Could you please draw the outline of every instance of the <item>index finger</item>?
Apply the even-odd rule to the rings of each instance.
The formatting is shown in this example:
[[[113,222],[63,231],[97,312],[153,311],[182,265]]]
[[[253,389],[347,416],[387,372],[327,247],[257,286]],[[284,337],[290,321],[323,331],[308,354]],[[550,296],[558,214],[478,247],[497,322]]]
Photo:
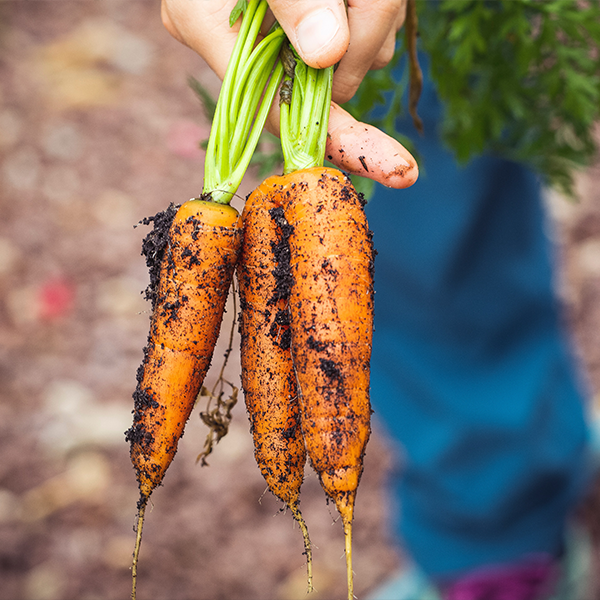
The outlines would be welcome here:
[[[369,178],[386,186],[398,189],[406,188],[414,184],[418,177],[418,166],[415,159],[398,141],[371,125],[356,121],[350,114],[333,102],[330,112],[326,153],[327,159],[344,171]]]

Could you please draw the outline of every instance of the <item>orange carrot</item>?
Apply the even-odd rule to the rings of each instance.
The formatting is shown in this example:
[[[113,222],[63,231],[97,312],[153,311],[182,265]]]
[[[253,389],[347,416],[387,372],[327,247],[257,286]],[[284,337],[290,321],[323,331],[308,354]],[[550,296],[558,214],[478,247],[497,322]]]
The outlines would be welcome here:
[[[210,364],[242,239],[241,219],[237,211],[231,206],[202,200],[191,200],[180,206],[169,227],[164,214],[154,218],[169,229],[165,239],[158,242],[158,249],[153,242],[166,236],[159,226],[146,240],[145,244],[156,288],[150,295],[154,305],[149,337],[134,394],[134,418],[132,427],[126,432],[126,439],[131,443],[130,454],[136,471],[140,492],[136,549],[133,568],[134,596],[137,559],[145,507],[152,492],[160,483],[177,450],[177,445],[192,410]]]
[[[362,458],[370,430],[369,375],[373,313],[373,253],[371,237],[361,201],[347,177],[334,169],[314,168],[290,174],[280,192],[287,220],[293,229],[290,237],[292,285],[290,302],[293,356],[304,408],[303,419],[305,440],[309,455],[327,493],[335,499],[344,494],[344,503],[351,503],[362,471]]]
[[[132,570],[132,600],[136,595],[137,567],[145,509],[151,493],[161,482],[172,460],[210,364],[242,239],[240,215],[229,204],[238,188],[247,169],[283,75],[283,68],[278,57],[285,33],[276,24],[259,40],[261,26],[268,7],[267,0],[249,0],[235,5],[230,16],[230,25],[242,19],[215,109],[204,164],[204,184],[201,198],[185,203],[174,217],[166,236],[163,227],[156,229],[145,242],[146,254],[155,267],[150,270],[158,289],[152,294],[153,312],[150,333],[134,396],[134,423],[125,436],[131,444],[131,458],[135,468],[140,491],[136,540]],[[236,398],[235,390],[229,402],[219,404],[217,408],[200,416],[212,428],[202,458],[225,433],[230,409]],[[168,221],[168,214],[154,217],[155,225]],[[226,407],[226,415],[219,414],[220,407]]]
[[[144,361],[138,373],[138,384],[135,392],[134,423],[126,435],[131,444],[131,456],[136,468],[142,499],[147,499],[155,487],[159,485],[176,452],[177,444],[194,404],[211,361],[234,269],[241,243],[241,223],[239,215],[233,207],[200,200],[187,201],[177,212],[169,229],[167,243],[161,263],[148,344],[144,353]]]
[[[276,206],[266,192],[269,185],[257,188],[247,200],[242,216],[244,227],[244,241],[237,269],[241,304],[241,376],[254,444],[256,461],[272,493],[289,506],[303,533],[307,558],[308,590],[312,592],[312,553],[307,529],[299,509],[299,494],[304,475],[306,454],[300,421],[300,411],[296,381],[290,349],[289,314],[288,306],[289,294],[289,247],[276,219],[282,208]]]

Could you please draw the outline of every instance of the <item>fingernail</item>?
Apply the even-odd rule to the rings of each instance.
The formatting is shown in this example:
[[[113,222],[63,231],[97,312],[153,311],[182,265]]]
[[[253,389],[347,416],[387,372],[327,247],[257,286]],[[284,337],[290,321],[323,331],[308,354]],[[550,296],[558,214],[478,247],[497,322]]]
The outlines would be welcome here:
[[[339,23],[333,11],[329,8],[324,8],[310,14],[297,26],[296,33],[299,49],[304,56],[311,56],[318,53],[329,45],[337,33],[340,27]]]

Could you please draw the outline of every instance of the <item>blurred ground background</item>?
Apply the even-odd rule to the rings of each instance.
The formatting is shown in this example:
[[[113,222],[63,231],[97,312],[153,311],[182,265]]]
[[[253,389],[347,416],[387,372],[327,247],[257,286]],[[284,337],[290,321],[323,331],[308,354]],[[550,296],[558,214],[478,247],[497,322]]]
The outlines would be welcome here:
[[[149,311],[140,293],[147,284],[147,271],[139,250],[147,227],[133,227],[144,217],[200,193],[203,179],[202,156],[197,143],[208,136],[209,125],[186,79],[192,74],[216,95],[220,84],[199,57],[170,38],[159,21],[159,0],[0,0],[0,600],[103,600],[128,598],[137,488],[123,433],[131,421],[131,395],[147,334]],[[173,463],[148,512],[140,561],[139,598],[155,600],[250,599],[296,600],[305,597],[301,533],[269,493],[255,465],[243,403],[236,406],[232,428],[204,468],[194,465],[206,432],[195,412]],[[600,389],[600,167],[595,167],[579,178],[581,201],[576,205],[549,194],[549,208],[561,271],[557,282],[592,403]],[[400,554],[390,539],[388,520],[391,509],[382,484],[400,462],[376,424],[358,497],[355,527],[356,594],[360,597],[401,563]],[[301,502],[314,545],[316,600],[345,596],[345,577],[341,526],[313,475],[307,474]],[[600,510],[595,490],[581,510],[594,535]],[[238,383],[235,352],[227,376]],[[239,192],[243,197],[255,184],[250,175]],[[214,359],[217,364],[225,348],[221,342]],[[234,311],[230,309],[223,329],[228,330]]]

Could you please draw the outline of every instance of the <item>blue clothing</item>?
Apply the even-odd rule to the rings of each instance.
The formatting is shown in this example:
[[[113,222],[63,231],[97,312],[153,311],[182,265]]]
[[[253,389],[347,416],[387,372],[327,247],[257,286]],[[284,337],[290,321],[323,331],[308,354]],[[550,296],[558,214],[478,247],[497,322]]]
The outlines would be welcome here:
[[[378,254],[375,263],[375,326],[372,363],[372,401],[376,416],[403,448],[405,464],[395,483],[400,504],[399,533],[406,548],[428,576],[447,577],[487,564],[517,560],[523,553],[560,551],[566,520],[588,477],[586,458],[588,438],[584,403],[554,292],[552,247],[549,242],[538,180],[522,166],[492,157],[480,157],[462,169],[440,143],[437,128],[441,111],[432,88],[427,83],[419,107],[426,134],[415,141],[426,171],[412,188],[402,191],[379,188],[366,210]],[[410,131],[409,120],[399,123],[400,130]]]

